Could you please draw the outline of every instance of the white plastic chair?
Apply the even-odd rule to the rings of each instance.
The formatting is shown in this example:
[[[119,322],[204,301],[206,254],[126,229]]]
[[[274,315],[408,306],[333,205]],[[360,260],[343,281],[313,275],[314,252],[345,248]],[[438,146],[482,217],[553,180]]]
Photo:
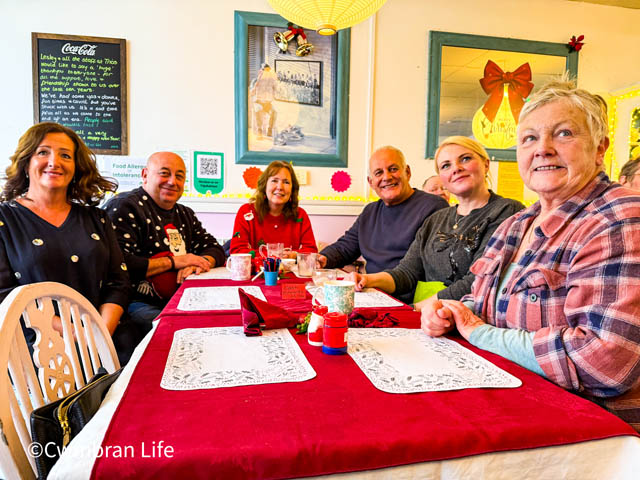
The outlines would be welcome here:
[[[109,333],[99,313],[87,299],[70,287],[56,282],[42,282],[15,288],[0,305],[0,470],[9,478],[36,478],[35,463],[28,450],[31,440],[29,415],[36,408],[63,397],[85,385],[102,365],[110,374],[119,368],[119,361]],[[36,335],[32,360],[20,323],[21,316],[27,327],[34,328]],[[63,331],[62,336],[52,328],[52,319],[56,314],[53,303],[57,304]]]

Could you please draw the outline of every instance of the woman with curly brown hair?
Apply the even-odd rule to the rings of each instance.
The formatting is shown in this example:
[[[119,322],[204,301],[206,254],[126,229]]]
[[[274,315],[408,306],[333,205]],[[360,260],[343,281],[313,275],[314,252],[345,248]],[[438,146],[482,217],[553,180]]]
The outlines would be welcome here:
[[[317,252],[314,236],[309,218],[305,211],[298,206],[299,185],[292,166],[288,163],[280,161],[273,161],[259,177],[256,191],[249,203],[240,207],[236,216],[233,235],[230,246],[230,253],[246,253],[252,250],[257,252],[261,244],[276,243],[283,243],[285,248],[291,248],[293,257],[298,252]]]
[[[0,205],[0,301],[16,286],[45,281],[56,281],[70,286],[87,298],[101,314],[109,331],[114,334],[129,301],[130,283],[126,267],[111,224],[105,212],[95,206],[107,191],[114,191],[118,185],[100,175],[93,154],[73,130],[53,122],[43,122],[33,126],[21,137],[6,173],[7,178],[2,193],[4,201]],[[120,339],[126,343],[133,341],[128,333],[121,339],[120,329],[114,340],[119,354],[132,346],[119,345]],[[31,344],[35,336],[32,331],[25,331],[28,340]],[[61,332],[61,326],[54,322],[54,328]],[[126,354],[120,358],[126,360]]]

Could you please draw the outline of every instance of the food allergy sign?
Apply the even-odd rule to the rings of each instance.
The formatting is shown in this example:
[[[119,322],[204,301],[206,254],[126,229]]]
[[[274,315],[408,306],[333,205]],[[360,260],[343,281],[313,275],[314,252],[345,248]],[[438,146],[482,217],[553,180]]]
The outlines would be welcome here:
[[[126,41],[122,39],[39,33],[32,33],[32,51],[34,99],[34,122],[50,121],[57,122],[73,129],[96,154],[126,155],[128,151],[127,124],[126,53]]]

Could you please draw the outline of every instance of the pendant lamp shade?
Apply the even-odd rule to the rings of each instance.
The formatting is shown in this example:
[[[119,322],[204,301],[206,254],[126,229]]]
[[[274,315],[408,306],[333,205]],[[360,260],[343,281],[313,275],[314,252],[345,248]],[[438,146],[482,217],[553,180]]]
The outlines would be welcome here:
[[[386,0],[267,0],[274,10],[287,20],[300,27],[313,30],[322,35],[331,35],[342,29],[350,27],[366,19],[382,7]]]

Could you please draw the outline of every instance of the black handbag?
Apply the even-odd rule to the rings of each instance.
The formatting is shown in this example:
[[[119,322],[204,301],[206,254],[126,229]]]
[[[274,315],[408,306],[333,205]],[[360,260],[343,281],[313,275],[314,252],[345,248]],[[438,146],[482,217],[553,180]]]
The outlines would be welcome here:
[[[108,374],[102,367],[88,384],[67,396],[32,411],[30,417],[32,441],[41,444],[42,454],[34,458],[38,474],[38,478],[45,479],[63,450],[88,422],[94,416],[111,386],[121,373],[122,368],[111,374]]]

